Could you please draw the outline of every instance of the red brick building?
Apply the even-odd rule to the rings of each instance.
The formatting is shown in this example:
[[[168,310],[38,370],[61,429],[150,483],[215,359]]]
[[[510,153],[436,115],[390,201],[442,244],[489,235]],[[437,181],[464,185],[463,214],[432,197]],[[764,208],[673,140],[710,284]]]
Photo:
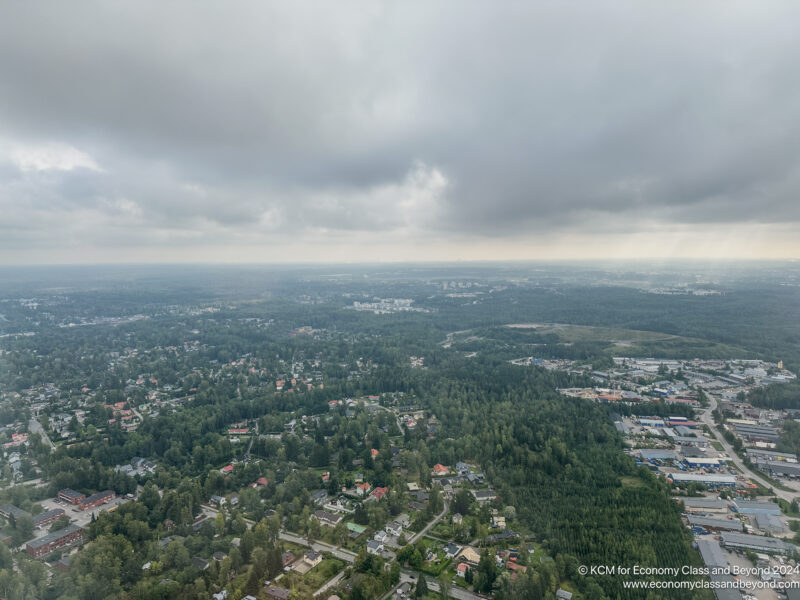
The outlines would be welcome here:
[[[79,504],[80,509],[83,510],[91,509],[105,504],[116,498],[115,492],[111,490],[107,490],[105,491],[96,493],[82,500]]]
[[[26,544],[26,552],[33,558],[44,556],[55,550],[82,539],[84,535],[84,530],[76,525],[71,525],[63,529],[49,534],[40,538],[32,540]]]
[[[54,522],[62,516],[66,514],[63,509],[53,509],[34,516],[34,528],[43,528],[48,526]]]
[[[78,492],[69,488],[65,488],[58,492],[58,498],[62,501],[77,505],[85,499],[85,495]]]

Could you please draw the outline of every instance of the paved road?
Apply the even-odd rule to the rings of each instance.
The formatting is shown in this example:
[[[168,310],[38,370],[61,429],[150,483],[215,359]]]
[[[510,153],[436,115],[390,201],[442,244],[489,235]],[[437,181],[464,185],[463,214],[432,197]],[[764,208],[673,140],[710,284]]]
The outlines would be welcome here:
[[[718,429],[712,417],[712,412],[717,408],[717,399],[708,394],[709,400],[709,407],[701,413],[700,418],[701,422],[708,426],[715,435],[717,439],[723,447],[730,459],[743,473],[773,489],[775,495],[791,503],[798,495],[794,492],[776,489],[774,485],[762,479],[759,474],[747,467]]]
[[[334,556],[350,563],[353,563],[357,555],[350,551],[344,549],[318,540],[310,544],[308,539],[302,537],[282,530],[279,534],[279,538],[283,540],[288,541],[311,548],[319,552],[329,552]]]
[[[411,539],[409,543],[414,544],[421,538],[431,529],[447,514],[448,508],[448,504],[445,500],[443,503],[444,508],[441,513],[435,517],[435,518],[418,533]]]
[[[315,597],[322,594],[331,587],[337,584],[341,581],[344,576],[345,572],[343,569],[342,571],[335,576],[335,577],[330,580],[317,590],[314,594]]]
[[[51,451],[55,450],[55,446],[46,433],[39,422],[34,419],[29,419],[29,431],[32,433],[39,433],[42,438],[43,442],[50,447]]]
[[[484,600],[486,597],[474,593],[459,587],[454,584],[452,584],[449,591],[449,597],[459,600]],[[435,578],[426,578],[426,582],[429,589],[436,592],[440,591],[439,583]]]

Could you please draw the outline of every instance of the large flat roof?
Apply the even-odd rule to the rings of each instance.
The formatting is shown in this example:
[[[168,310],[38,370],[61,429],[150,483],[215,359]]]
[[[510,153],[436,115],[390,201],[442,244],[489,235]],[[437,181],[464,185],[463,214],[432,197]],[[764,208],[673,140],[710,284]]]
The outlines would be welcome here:
[[[675,499],[682,501],[686,507],[699,508],[704,508],[727,509],[728,505],[727,501],[719,498],[708,498],[704,497],[700,498],[695,498],[689,497],[683,498],[679,497]]]
[[[48,534],[40,538],[35,539],[28,542],[27,545],[32,548],[37,548],[43,546],[60,539],[77,531],[83,529],[77,525],[73,524],[63,529]]]
[[[717,519],[692,515],[687,518],[690,525],[695,525],[717,529],[722,529],[742,531],[743,527],[742,523],[737,519]]]
[[[698,539],[696,542],[704,564],[709,567],[725,567],[729,564],[720,545],[716,540],[710,539]]]
[[[761,548],[770,551],[784,553],[796,547],[776,538],[752,535],[733,532],[726,532],[720,534],[721,541],[726,545]]]
[[[730,484],[735,484],[736,480],[735,476],[718,474],[713,475],[705,475],[690,473],[673,473],[669,475],[675,482],[689,482],[712,483],[716,482]]]

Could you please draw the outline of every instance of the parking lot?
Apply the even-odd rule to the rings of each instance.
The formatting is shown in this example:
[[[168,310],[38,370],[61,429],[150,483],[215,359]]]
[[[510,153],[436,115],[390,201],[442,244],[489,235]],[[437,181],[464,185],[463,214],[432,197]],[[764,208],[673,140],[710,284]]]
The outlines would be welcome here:
[[[100,510],[108,510],[129,500],[118,497],[112,501],[105,505],[91,510],[82,511],[74,505],[61,501],[56,498],[43,499],[40,503],[43,507],[45,511],[56,509],[61,509],[65,510],[66,516],[70,517],[70,522],[82,527],[86,527],[91,521],[92,515],[98,517]],[[47,528],[41,531],[35,531],[35,537],[41,537],[47,533]]]

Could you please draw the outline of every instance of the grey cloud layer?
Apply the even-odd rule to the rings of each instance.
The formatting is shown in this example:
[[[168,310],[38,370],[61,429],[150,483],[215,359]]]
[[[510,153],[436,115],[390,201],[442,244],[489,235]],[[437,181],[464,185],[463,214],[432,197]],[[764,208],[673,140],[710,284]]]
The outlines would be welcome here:
[[[8,155],[0,155],[0,205],[7,248],[84,239],[103,244],[196,243],[209,235],[223,241],[275,239],[291,231],[298,235],[366,230],[504,236],[547,230],[578,232],[600,226],[621,232],[647,223],[800,222],[800,78],[800,39],[795,30],[800,8],[792,3],[520,2],[286,3],[80,2],[3,4],[0,15],[0,149],[59,143],[88,154],[100,168],[22,170]]]

